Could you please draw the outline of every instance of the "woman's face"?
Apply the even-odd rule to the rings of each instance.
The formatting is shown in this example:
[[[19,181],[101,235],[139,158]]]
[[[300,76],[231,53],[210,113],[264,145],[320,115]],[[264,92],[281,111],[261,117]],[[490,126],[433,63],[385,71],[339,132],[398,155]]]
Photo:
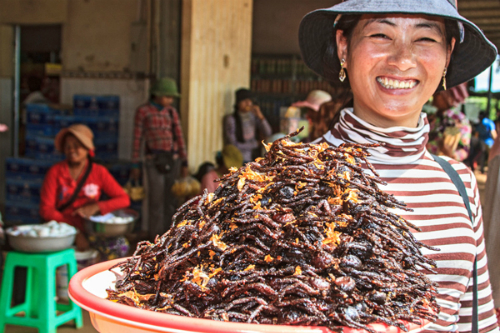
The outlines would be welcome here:
[[[71,164],[77,164],[82,162],[86,159],[88,155],[88,151],[76,137],[70,134],[68,134],[65,139],[64,144],[64,152],[66,156],[67,161]]]
[[[155,98],[155,102],[163,107],[167,107],[173,104],[174,98],[169,96],[156,96]]]
[[[253,104],[252,100],[248,98],[243,100],[238,103],[238,110],[243,112],[247,112],[252,110]]]
[[[454,42],[448,46],[446,41],[444,20],[421,15],[363,15],[354,30],[349,43],[341,31],[337,31],[338,57],[346,60],[345,66],[354,97],[354,114],[373,125],[386,128],[395,126],[416,127],[423,106],[435,92],[442,79],[444,70],[448,65]]]

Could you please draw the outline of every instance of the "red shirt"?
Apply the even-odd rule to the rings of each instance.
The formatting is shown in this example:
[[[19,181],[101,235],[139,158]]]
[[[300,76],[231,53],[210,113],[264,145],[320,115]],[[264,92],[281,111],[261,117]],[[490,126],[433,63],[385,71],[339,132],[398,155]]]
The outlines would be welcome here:
[[[148,149],[154,151],[173,151],[178,153],[184,166],[187,166],[187,157],[185,144],[178,114],[175,108],[169,106],[160,110],[154,105],[149,103],[139,107],[136,112],[135,119],[133,150],[132,160],[137,162],[139,158],[142,139],[144,138]],[[175,143],[174,137],[173,133],[175,133]]]
[[[73,216],[72,213],[78,208],[91,203],[97,203],[103,215],[119,209],[125,208],[130,205],[130,199],[126,193],[109,172],[106,168],[101,165],[93,163],[92,170],[80,192],[73,204],[61,212],[55,208],[68,201],[76,189],[78,182],[85,173],[86,167],[77,180],[75,180],[70,176],[69,167],[65,160],[56,164],[50,168],[45,177],[41,191],[40,214],[43,219],[47,221],[54,220],[61,222],[65,222],[78,228],[83,232],[83,219],[78,216]],[[99,201],[102,192],[111,198],[104,201]]]

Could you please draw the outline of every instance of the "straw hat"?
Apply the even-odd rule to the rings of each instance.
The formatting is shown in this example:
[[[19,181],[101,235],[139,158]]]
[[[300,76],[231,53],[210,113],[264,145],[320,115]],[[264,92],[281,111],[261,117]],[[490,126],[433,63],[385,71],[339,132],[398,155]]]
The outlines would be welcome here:
[[[312,90],[308,95],[305,101],[300,101],[293,104],[292,105],[292,106],[297,107],[306,107],[311,109],[315,111],[319,111],[321,105],[332,100],[332,99],[331,95],[324,91],[320,90]]]
[[[452,87],[464,82],[468,81],[488,68],[495,61],[497,54],[497,49],[485,36],[481,30],[476,25],[459,14],[454,0],[347,0],[332,7],[324,9],[319,9],[308,14],[302,19],[299,30],[299,42],[303,59],[308,67],[323,77],[333,82],[339,82],[338,74],[340,70],[340,61],[337,56],[335,34],[335,25],[338,18],[342,15],[377,14],[419,14],[440,17],[457,21],[461,39],[457,41],[446,76],[448,86]],[[328,57],[334,60],[327,60],[331,67],[326,69],[324,62]]]
[[[71,134],[75,136],[82,144],[86,148],[91,151],[94,151],[95,149],[93,142],[94,135],[91,129],[85,125],[81,124],[75,124],[63,129],[56,135],[55,140],[55,147],[57,151],[63,152],[64,148],[64,140],[67,134]]]

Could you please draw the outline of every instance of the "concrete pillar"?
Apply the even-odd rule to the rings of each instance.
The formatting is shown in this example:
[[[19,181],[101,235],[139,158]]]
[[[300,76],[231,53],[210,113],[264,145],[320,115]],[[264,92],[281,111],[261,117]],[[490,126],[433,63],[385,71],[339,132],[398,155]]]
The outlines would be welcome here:
[[[5,161],[6,157],[12,156],[12,138],[13,112],[13,87],[14,65],[14,39],[13,26],[7,25],[0,25],[0,123],[5,124],[9,127],[9,131],[0,133],[0,206],[3,207],[5,200]]]
[[[222,121],[225,114],[232,112],[234,101],[234,91],[241,87],[249,87],[250,80],[252,16],[253,0],[183,0],[182,17],[181,64],[181,90],[182,96],[180,106],[182,124],[187,141],[190,170],[194,172],[203,161],[213,161],[215,152],[222,149]]]

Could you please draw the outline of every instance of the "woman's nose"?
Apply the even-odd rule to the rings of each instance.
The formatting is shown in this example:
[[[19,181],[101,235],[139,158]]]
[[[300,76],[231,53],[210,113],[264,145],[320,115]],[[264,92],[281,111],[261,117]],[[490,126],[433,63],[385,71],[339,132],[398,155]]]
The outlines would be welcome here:
[[[391,51],[391,55],[389,57],[388,63],[393,66],[397,67],[402,73],[408,70],[416,67],[416,56],[414,53],[411,45],[403,42],[399,42],[394,44],[394,46]]]

